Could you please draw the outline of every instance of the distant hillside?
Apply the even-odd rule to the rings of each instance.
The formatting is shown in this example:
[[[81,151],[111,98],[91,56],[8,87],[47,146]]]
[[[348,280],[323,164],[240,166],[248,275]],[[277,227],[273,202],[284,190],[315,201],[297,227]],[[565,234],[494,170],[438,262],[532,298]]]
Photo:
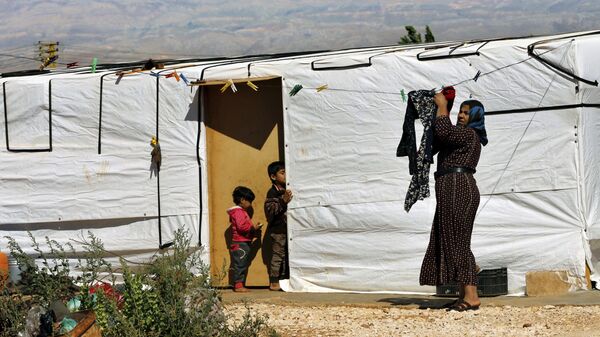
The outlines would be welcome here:
[[[141,59],[151,57],[172,57],[230,55],[355,47],[374,45],[395,44],[404,33],[404,25],[412,25],[421,30],[429,24],[438,41],[507,36],[535,35],[600,28],[596,19],[600,17],[600,1],[594,0],[482,0],[427,0],[416,3],[380,0],[342,1],[325,0],[241,1],[177,1],[173,0],[153,1],[132,0],[124,1],[34,1],[5,1],[0,8],[0,53],[16,53],[30,57],[35,57],[33,44],[39,40],[61,41],[61,57],[63,61],[87,63],[93,57],[98,57],[101,62]],[[0,72],[7,68],[28,67],[36,63],[22,59],[12,59],[0,56]]]

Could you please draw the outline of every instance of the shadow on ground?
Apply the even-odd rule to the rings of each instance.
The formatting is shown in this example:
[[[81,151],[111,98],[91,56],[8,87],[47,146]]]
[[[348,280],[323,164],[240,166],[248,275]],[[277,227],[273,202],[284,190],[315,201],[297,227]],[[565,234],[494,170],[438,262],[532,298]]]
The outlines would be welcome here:
[[[383,298],[376,301],[379,302],[389,303],[395,306],[418,306],[419,309],[441,309],[445,306],[455,301],[455,298],[437,298],[397,297],[392,297],[388,298]]]

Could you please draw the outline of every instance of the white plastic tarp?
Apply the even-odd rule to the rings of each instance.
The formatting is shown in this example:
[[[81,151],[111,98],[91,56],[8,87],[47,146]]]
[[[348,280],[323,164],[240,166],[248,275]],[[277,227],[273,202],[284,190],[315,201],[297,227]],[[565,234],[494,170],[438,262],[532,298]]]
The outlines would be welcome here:
[[[401,134],[406,103],[401,100],[400,90],[427,89],[457,83],[457,103],[470,97],[482,100],[488,111],[533,108],[576,102],[573,82],[527,56],[526,46],[533,41],[523,41],[518,44],[506,42],[491,43],[480,50],[480,56],[418,62],[415,53],[393,53],[373,60],[373,66],[339,71],[309,71],[310,60],[298,61],[284,70],[284,92],[299,83],[309,89],[285,100],[286,109],[287,173],[296,197],[289,210],[291,289],[297,291],[338,291],[431,292],[431,288],[417,286],[420,264],[427,244],[435,206],[433,197],[417,203],[407,215],[402,207],[409,180],[407,159],[393,156]],[[565,269],[578,276],[584,275],[584,255],[577,201],[576,137],[573,131],[578,119],[578,109],[567,109],[489,116],[487,122],[490,144],[484,148],[476,176],[482,194],[480,212],[476,221],[473,239],[473,251],[482,269],[508,267],[510,293],[523,293],[526,271]],[[570,68],[569,50],[558,48],[552,52],[560,54],[561,65]],[[324,84],[333,89],[317,93],[314,89]],[[483,74],[477,81],[466,81],[479,71]]]
[[[599,178],[594,173],[600,165],[597,147],[599,119],[596,108],[553,108],[600,101],[597,88],[582,85],[536,60],[526,53],[528,45],[546,38],[530,38],[467,44],[455,51],[448,47],[426,52],[436,57],[458,53],[463,56],[419,61],[416,54],[426,51],[419,46],[365,49],[251,62],[237,62],[208,69],[208,64],[181,69],[189,79],[221,80],[257,76],[281,76],[284,111],[285,150],[288,180],[295,196],[288,210],[291,291],[433,292],[433,288],[418,286],[420,266],[428,241],[435,205],[432,178],[431,197],[414,205],[409,214],[402,209],[409,180],[408,159],[394,157],[401,136],[406,104],[400,93],[455,84],[457,95],[452,120],[460,102],[470,98],[481,100],[490,114],[485,118],[490,142],[484,149],[475,175],[482,197],[473,232],[472,248],[478,263],[483,269],[507,267],[509,292],[523,293],[527,270],[567,270],[576,280],[584,277],[586,253],[590,259],[587,236],[597,239]],[[113,249],[148,252],[158,247],[157,182],[150,167],[150,139],[156,132],[156,78],[145,74],[125,76],[117,83],[117,75],[107,75],[104,79],[101,134],[102,154],[98,154],[100,75],[75,75],[53,76],[52,87],[52,152],[18,153],[5,151],[4,128],[0,128],[0,228],[3,234],[14,235],[26,242],[22,229],[33,229],[36,235],[60,235],[63,242],[91,227]],[[208,247],[207,175],[199,179],[199,170],[206,172],[204,131],[197,147],[198,123],[198,95],[180,82],[160,80],[158,124],[163,157],[160,186],[163,242],[169,241],[174,228],[183,224],[196,234],[202,216],[202,243]],[[9,115],[16,122],[34,112],[31,128],[46,136],[48,75],[6,80]],[[600,78],[594,65],[598,38],[562,39],[537,45],[536,54],[584,77]],[[43,147],[45,143],[18,133],[15,139],[28,145]],[[16,89],[27,84],[34,88],[31,102]],[[293,98],[287,94],[298,83],[304,88]],[[420,140],[420,122],[415,123]],[[199,215],[200,200],[204,206]],[[317,92],[325,84],[328,89]]]
[[[148,75],[123,77],[119,82],[115,74],[104,77],[102,101],[102,118],[100,122],[100,75],[60,75],[2,79],[6,84],[6,103],[9,119],[9,137],[11,149],[34,148],[48,149],[49,94],[52,100],[52,139],[53,147],[51,152],[10,152],[6,149],[4,115],[0,118],[0,159],[2,163],[0,190],[0,228],[2,235],[13,236],[24,248],[29,246],[26,230],[30,230],[39,239],[47,235],[61,243],[86,235],[90,229],[105,242],[106,248],[132,255],[155,251],[159,246],[158,205],[158,181],[150,160],[150,141],[157,131],[156,78]],[[160,82],[158,121],[162,158],[160,189],[162,243],[170,242],[174,229],[182,226],[191,232],[193,245],[198,244],[200,184],[197,157],[198,109],[196,90],[191,90],[181,82],[164,80]],[[47,143],[32,142],[21,135],[32,135],[38,129]],[[13,134],[20,122],[29,129]],[[207,232],[205,228],[203,238],[206,246]],[[101,142],[101,154],[97,153]]]

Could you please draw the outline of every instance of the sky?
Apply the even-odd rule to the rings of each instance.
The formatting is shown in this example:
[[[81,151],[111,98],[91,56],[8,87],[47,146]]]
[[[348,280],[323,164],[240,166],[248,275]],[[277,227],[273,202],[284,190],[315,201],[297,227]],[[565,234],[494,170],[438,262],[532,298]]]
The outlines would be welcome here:
[[[100,63],[143,60],[150,58],[194,58],[335,49],[396,44],[405,33],[404,25],[413,25],[422,33],[429,24],[437,41],[540,35],[587,30],[600,29],[600,0],[432,0],[415,1],[335,0],[246,0],[234,1],[220,0],[107,1],[85,0],[0,0],[0,72],[37,68],[37,48],[37,41],[59,41],[59,61],[63,63],[77,62],[81,65],[90,64],[92,58],[97,57]]]

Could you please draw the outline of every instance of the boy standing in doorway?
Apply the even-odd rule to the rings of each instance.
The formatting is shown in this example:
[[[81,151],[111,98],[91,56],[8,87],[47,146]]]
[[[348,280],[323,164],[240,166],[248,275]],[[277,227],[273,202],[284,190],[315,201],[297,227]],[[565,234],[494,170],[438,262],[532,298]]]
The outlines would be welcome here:
[[[286,181],[285,164],[281,161],[276,161],[269,165],[267,171],[272,183],[272,186],[267,193],[264,207],[266,216],[268,223],[268,228],[272,242],[272,254],[269,271],[270,285],[269,289],[273,291],[280,290],[279,280],[284,279],[289,277],[289,271],[287,247],[287,206],[293,197],[292,191],[286,188]]]

